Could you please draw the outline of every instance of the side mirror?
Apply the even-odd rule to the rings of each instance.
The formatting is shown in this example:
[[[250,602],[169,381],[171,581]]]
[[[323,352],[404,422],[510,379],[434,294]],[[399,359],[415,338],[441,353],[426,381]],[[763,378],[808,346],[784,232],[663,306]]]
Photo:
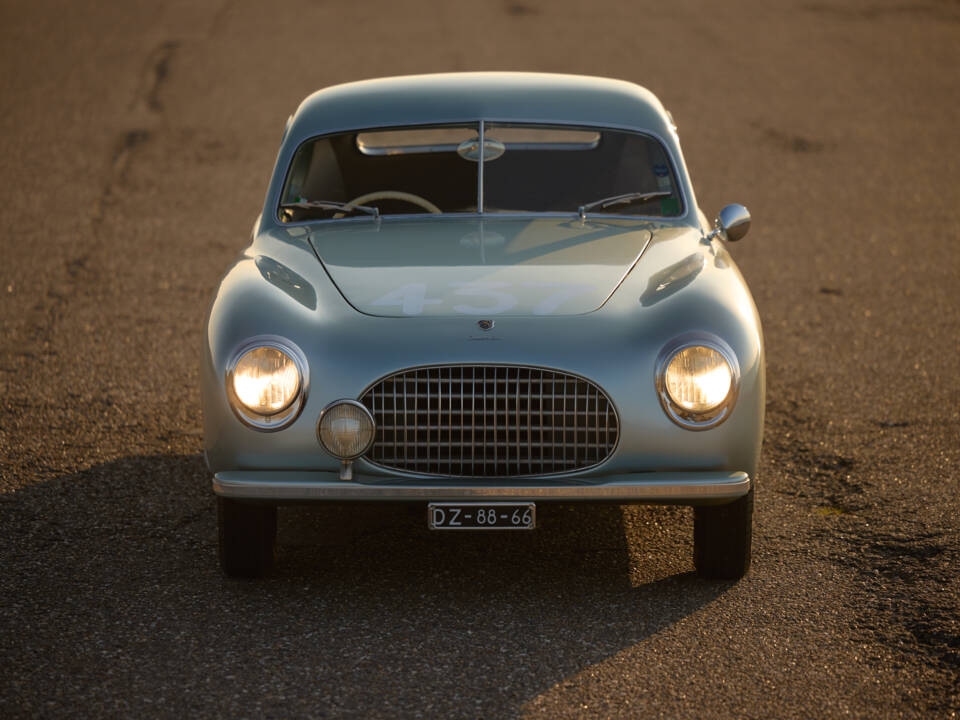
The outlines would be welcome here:
[[[738,241],[745,236],[751,226],[751,216],[747,208],[739,204],[729,204],[722,209],[715,221],[716,229],[710,234],[710,238],[718,236],[730,242]]]

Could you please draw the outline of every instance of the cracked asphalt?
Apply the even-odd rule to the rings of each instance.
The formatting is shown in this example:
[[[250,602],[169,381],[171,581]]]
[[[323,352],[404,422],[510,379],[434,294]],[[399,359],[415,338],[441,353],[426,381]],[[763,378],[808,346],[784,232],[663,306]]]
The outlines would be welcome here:
[[[960,710],[960,359],[960,138],[960,5],[954,0],[731,1],[720,9],[694,2],[366,2],[226,3],[5,0],[0,12],[0,717],[332,717],[955,718]],[[744,202],[754,214],[754,228],[732,251],[751,287],[763,318],[769,365],[766,440],[757,496],[753,571],[739,583],[702,582],[692,573],[692,517],[685,508],[544,506],[536,533],[504,536],[429,534],[420,507],[332,506],[281,510],[277,572],[258,583],[226,580],[217,568],[214,503],[201,455],[198,367],[201,321],[220,275],[245,244],[261,204],[284,122],[305,94],[329,84],[384,75],[474,69],[557,71],[627,78],[657,92],[676,119],[701,206],[711,215],[728,202]]]

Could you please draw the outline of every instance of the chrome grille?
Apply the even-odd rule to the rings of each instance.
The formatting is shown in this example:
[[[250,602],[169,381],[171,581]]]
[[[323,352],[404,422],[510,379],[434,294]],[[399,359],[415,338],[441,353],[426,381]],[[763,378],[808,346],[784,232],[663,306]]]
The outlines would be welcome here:
[[[615,448],[619,431],[617,415],[605,393],[593,383],[574,375],[532,367],[478,365],[425,367],[407,370],[381,379],[359,399],[371,411],[377,424],[375,443],[365,457],[378,465],[417,473],[466,477],[511,477],[567,472],[593,466],[604,460]]]

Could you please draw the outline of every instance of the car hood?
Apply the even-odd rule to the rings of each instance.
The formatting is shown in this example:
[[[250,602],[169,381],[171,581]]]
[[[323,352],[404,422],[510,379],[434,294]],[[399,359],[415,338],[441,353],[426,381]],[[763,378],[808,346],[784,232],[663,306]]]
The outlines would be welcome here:
[[[389,317],[422,316],[502,316],[573,315],[591,312],[604,304],[630,271],[653,236],[653,225],[636,221],[596,220],[579,221],[567,218],[511,219],[462,219],[432,218],[421,220],[358,221],[315,229],[310,235],[311,244],[336,286],[351,305],[365,314]]]

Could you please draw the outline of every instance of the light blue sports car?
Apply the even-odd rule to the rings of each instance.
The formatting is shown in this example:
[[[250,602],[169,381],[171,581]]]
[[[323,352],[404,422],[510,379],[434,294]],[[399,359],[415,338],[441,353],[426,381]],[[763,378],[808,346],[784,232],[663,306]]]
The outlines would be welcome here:
[[[260,576],[272,566],[278,504],[326,501],[422,502],[429,528],[443,530],[532,530],[540,502],[680,503],[695,506],[694,566],[705,577],[740,578],[749,568],[754,490],[764,418],[764,350],[755,302],[724,245],[745,235],[751,220],[744,206],[727,205],[711,227],[697,205],[671,116],[651,92],[628,82],[588,77],[521,73],[470,73],[388,78],[330,87],[307,97],[287,123],[262,213],[254,225],[251,243],[224,276],[213,300],[204,335],[202,382],[206,457],[218,502],[220,559],[227,575]]]

